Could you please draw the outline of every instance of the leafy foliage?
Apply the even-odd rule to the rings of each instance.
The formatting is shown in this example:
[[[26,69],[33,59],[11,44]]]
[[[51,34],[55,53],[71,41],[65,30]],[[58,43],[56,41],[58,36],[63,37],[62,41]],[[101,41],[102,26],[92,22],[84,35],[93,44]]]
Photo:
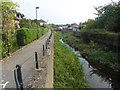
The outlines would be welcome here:
[[[32,20],[24,18],[20,20],[20,27],[23,28],[35,28],[40,27],[40,22],[37,20],[36,19]]]
[[[15,28],[13,19],[15,15],[15,12],[17,5],[12,2],[3,2],[1,3],[2,13],[2,33],[1,33],[3,38],[1,39],[3,39],[2,44],[2,55],[3,57],[9,55],[11,47],[10,38],[12,35],[13,34],[15,34]]]
[[[64,32],[63,34],[62,32],[63,40],[71,46],[80,51],[83,56],[88,60],[90,60],[96,63],[100,63],[103,64],[103,65],[108,67],[112,69],[117,72],[120,72],[120,62],[119,57],[120,59],[120,53],[116,52],[114,52],[108,49],[109,48],[104,45],[99,44],[92,41],[88,42],[90,43],[85,43],[83,42],[85,41],[80,38],[75,37],[73,33],[69,32]],[[74,40],[70,40],[69,38],[74,38]],[[109,39],[108,43],[110,41]]]
[[[88,21],[86,23],[86,27],[83,28],[86,29],[91,29],[96,28],[95,23],[96,25],[96,21],[92,19],[88,19]]]
[[[113,2],[110,4],[103,6],[95,7],[95,8],[97,12],[98,17],[94,20],[89,19],[87,22],[85,30],[86,29],[95,29],[93,28],[102,29],[106,29],[107,31],[116,32],[114,33],[120,32],[120,1],[118,2]]]
[[[89,41],[98,42],[96,43],[107,45],[105,46],[110,47],[108,48],[114,51],[120,51],[119,43],[118,40],[119,42],[118,38],[120,35],[120,33],[116,33],[110,32],[103,30],[98,29],[95,29],[91,30],[84,30],[80,32],[80,34],[81,38],[85,41],[83,42],[91,42]]]
[[[20,20],[20,28],[31,28],[32,26],[31,25],[31,21],[28,19],[24,18]]]
[[[42,34],[44,34],[49,30],[45,28],[32,29],[26,28],[21,28],[17,30],[17,38],[18,44],[19,46],[23,46],[29,43],[38,38],[42,36]]]
[[[97,23],[98,22],[102,22],[103,26],[103,28],[107,29],[108,31],[119,32],[120,32],[120,2],[116,3],[112,3],[108,5],[102,7],[98,7],[96,10],[98,11],[98,18],[96,18]]]

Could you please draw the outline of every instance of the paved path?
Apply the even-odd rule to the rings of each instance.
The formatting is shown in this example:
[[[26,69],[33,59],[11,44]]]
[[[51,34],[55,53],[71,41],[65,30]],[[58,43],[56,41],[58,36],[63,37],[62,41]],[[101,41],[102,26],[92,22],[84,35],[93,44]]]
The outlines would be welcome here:
[[[41,56],[42,55],[43,45],[44,44],[45,46],[45,43],[49,36],[51,32],[50,29],[47,34],[46,34],[42,37],[35,41],[34,41],[30,44],[25,46],[21,49],[16,52],[15,53],[15,54],[11,56],[12,57],[6,59],[6,60],[2,62],[2,80],[4,80],[4,83],[7,82],[9,83],[5,86],[8,88],[16,88],[16,85],[14,79],[14,74],[13,72],[15,68],[16,64],[21,64],[22,66],[22,74],[23,78],[24,86],[27,85],[28,82],[35,70],[35,63],[34,54],[36,50],[38,52],[38,56]],[[0,69],[1,71],[1,67]]]
[[[53,48],[54,43],[54,39],[53,34],[51,38],[50,37],[50,42],[48,43],[48,47],[45,51],[45,56],[41,56],[39,62],[39,70],[36,71],[33,76],[29,82],[27,87],[28,89],[33,88],[53,88],[53,76],[54,78],[53,74],[54,70],[53,72],[53,64],[54,50],[54,46]]]

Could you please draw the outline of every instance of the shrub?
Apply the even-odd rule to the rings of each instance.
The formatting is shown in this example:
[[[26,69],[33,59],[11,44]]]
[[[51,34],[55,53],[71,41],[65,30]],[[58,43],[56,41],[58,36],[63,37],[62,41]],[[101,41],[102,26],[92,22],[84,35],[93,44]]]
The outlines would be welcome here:
[[[108,32],[103,30],[99,30],[95,29],[97,30],[84,30],[80,32],[80,34],[81,38],[85,41],[83,42],[87,42],[87,43],[91,41],[106,45],[108,47],[112,50],[116,51],[120,51],[119,48],[120,48],[118,42],[118,38],[120,35],[120,33],[116,33]]]
[[[19,48],[17,41],[17,40],[16,36],[12,36],[11,39],[11,47],[10,52],[13,52]]]
[[[18,29],[17,32],[17,41],[19,46],[23,46],[31,42],[36,39],[37,39],[37,36],[38,38],[42,36],[42,34],[45,34],[46,33],[48,29],[44,28],[32,29],[24,28],[20,28],[22,29]]]
[[[82,39],[77,37],[75,35],[68,32],[66,33],[62,33],[63,39],[64,41],[72,47],[79,51],[80,51],[81,55],[87,59],[85,60],[89,60],[88,61],[93,63],[94,62],[96,64],[102,65],[102,66],[99,66],[104,69],[103,66],[106,68],[106,69],[110,69],[109,73],[110,72],[111,74],[113,71],[117,73],[120,72],[120,62],[119,57],[120,59],[120,53],[118,52],[114,52],[110,50],[108,50],[110,49],[103,44],[102,44],[98,43],[100,44],[90,41],[91,40],[92,40],[91,38],[90,40],[90,37],[85,36],[85,34],[84,34],[81,35],[84,35],[80,37],[84,38],[82,37],[84,36],[86,38],[91,42],[89,43],[87,43],[87,44],[82,41],[84,40],[80,40]],[[109,36],[105,36],[103,33],[104,37],[104,38],[106,37],[108,39],[109,38],[109,41],[107,42],[111,42],[111,45],[112,43],[113,45],[112,40],[114,40],[115,35],[118,35],[115,33],[111,33],[107,32],[105,33],[104,30],[99,31],[97,30],[92,30],[90,31],[82,31],[82,33],[84,32],[87,34],[86,35],[90,36],[92,37],[91,33],[94,33],[92,32],[96,33],[95,32],[99,34],[100,33],[104,32],[105,34],[107,33],[108,35]],[[65,37],[73,37],[71,38],[75,37],[74,38],[73,42],[71,39]],[[103,42],[101,41],[106,42],[103,40],[105,40],[107,39],[102,39],[100,42]],[[101,37],[95,36],[93,37],[97,37],[98,39],[100,38],[101,40]],[[93,38],[94,41],[94,39],[95,39],[97,38]],[[110,39],[111,37],[113,38],[111,39]],[[119,33],[118,36],[120,35]],[[87,32],[91,32],[89,33]],[[113,37],[111,36],[113,35]],[[118,39],[120,39],[119,37]],[[103,38],[103,35],[102,37]]]

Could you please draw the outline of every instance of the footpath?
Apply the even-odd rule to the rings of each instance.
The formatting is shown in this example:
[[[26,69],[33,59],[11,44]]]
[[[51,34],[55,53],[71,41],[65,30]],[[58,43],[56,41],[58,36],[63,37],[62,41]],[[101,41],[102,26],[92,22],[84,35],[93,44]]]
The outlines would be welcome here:
[[[52,88],[53,86],[53,55],[53,41],[54,43],[53,35],[49,40],[49,42],[46,47],[46,43],[51,34],[51,33],[50,29],[47,34],[43,35],[42,37],[23,47],[12,54],[11,56],[0,61],[1,64],[2,62],[2,68],[0,68],[0,73],[3,73],[1,74],[0,74],[2,78],[2,82],[1,80],[0,83],[1,85],[1,81],[4,85],[6,83],[8,84],[4,87],[7,88],[16,88],[16,86],[14,74],[14,70],[16,69],[16,65],[18,64],[21,65],[21,70],[23,83],[23,87],[26,88]],[[36,70],[35,53],[36,51],[38,56],[38,61],[39,69]],[[43,51],[43,47],[44,49],[44,54]]]

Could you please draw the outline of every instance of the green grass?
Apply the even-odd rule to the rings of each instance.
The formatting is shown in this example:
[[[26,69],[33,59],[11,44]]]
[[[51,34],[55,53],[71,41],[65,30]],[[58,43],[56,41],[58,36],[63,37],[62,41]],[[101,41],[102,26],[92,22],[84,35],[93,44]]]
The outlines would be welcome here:
[[[61,36],[62,35],[58,33],[54,33],[55,38],[54,49],[55,50],[54,53],[54,88],[88,88],[88,86],[84,78],[84,74],[83,71],[82,66],[78,60],[78,56],[75,55],[72,51],[72,50],[67,47],[59,41],[59,40]]]
[[[64,33],[62,33],[63,39],[63,40],[71,46],[75,48],[81,52],[81,53],[87,60],[92,61],[96,63],[100,63],[107,67],[112,69],[116,72],[120,72],[120,62],[119,57],[120,59],[120,53],[114,52],[110,50],[109,49],[109,48],[104,45],[103,45],[96,43],[92,42],[88,43],[84,43],[84,41],[80,38],[75,37],[73,34],[74,33],[68,32]],[[75,40],[72,40],[73,39]]]

